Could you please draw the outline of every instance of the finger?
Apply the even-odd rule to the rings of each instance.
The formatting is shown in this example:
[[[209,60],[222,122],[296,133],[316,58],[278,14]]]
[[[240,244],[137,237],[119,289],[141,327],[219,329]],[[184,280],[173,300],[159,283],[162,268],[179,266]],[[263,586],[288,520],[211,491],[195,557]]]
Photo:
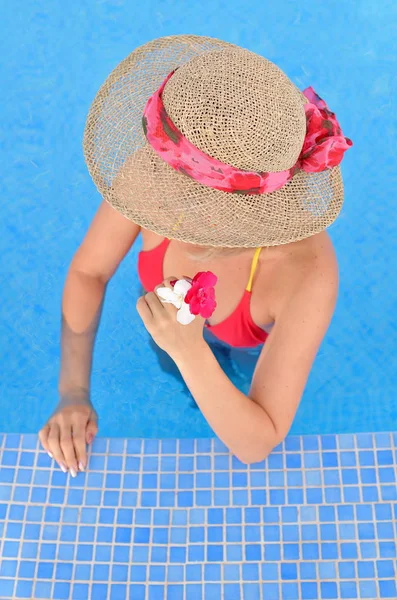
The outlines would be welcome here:
[[[62,471],[65,473],[67,472],[66,461],[61,449],[60,442],[60,426],[54,422],[50,424],[50,429],[48,437],[48,445],[49,449],[55,460],[59,465]]]
[[[173,276],[164,280],[163,284],[162,285],[156,287],[162,287],[173,288],[175,284],[178,280],[179,279],[174,276]]]
[[[88,424],[80,419],[77,423],[72,423],[72,436],[77,463],[77,467],[79,471],[84,471],[87,465],[86,446],[86,425]]]
[[[174,277],[172,277],[165,279],[163,282],[155,287],[154,291],[157,295],[157,291],[159,288],[163,288],[166,287],[172,289],[177,281],[178,281],[178,279]]]
[[[60,444],[62,452],[65,458],[66,464],[72,476],[75,477],[77,473],[77,463],[75,451],[74,444],[72,436],[72,425],[67,426],[62,428],[60,434]]]
[[[145,325],[151,322],[153,318],[153,315],[150,308],[147,303],[144,296],[139,298],[136,305],[137,311],[138,313]]]
[[[50,429],[50,425],[47,423],[40,431],[38,435],[39,437],[40,442],[44,450],[49,454],[50,458],[54,458],[51,452],[50,451],[48,443],[48,437]]]
[[[87,425],[86,430],[86,442],[89,446],[92,443],[98,432],[98,429],[97,418],[94,412],[93,415]]]
[[[153,292],[146,294],[145,299],[146,302],[154,318],[159,317],[163,315],[164,313],[165,308],[159,297]]]

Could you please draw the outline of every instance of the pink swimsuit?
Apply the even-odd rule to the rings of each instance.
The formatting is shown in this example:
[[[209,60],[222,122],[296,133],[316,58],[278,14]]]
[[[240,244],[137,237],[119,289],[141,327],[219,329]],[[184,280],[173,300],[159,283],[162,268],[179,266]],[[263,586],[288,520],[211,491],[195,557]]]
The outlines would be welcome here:
[[[251,275],[249,281],[242,298],[238,306],[234,312],[222,322],[214,326],[206,325],[206,328],[217,338],[233,347],[255,347],[264,343],[268,334],[253,322],[250,311],[250,303],[252,291],[252,282],[258,261],[261,248],[258,248],[255,254],[251,270]],[[138,260],[138,274],[141,282],[144,288],[147,292],[152,291],[164,281],[163,269],[163,265],[165,254],[170,243],[170,240],[166,238],[153,250],[140,252]]]

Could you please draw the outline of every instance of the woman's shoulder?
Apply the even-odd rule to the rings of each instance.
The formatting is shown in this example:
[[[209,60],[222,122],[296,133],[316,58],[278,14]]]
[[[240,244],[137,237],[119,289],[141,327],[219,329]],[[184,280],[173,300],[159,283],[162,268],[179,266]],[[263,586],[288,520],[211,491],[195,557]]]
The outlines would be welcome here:
[[[288,245],[284,249],[283,255],[280,261],[280,273],[291,279],[291,285],[295,285],[300,282],[314,278],[324,276],[324,273],[335,274],[338,269],[337,257],[333,243],[327,231],[324,231],[305,239]]]
[[[275,263],[270,273],[266,273],[267,268],[261,269],[263,276],[258,278],[262,297],[266,297],[266,303],[274,321],[286,305],[294,301],[294,298],[305,296],[305,291],[309,296],[312,289],[319,287],[323,289],[324,302],[334,302],[338,288],[338,264],[334,245],[328,233],[325,231],[304,240],[276,248],[270,259],[270,263]],[[266,251],[263,263],[266,264]]]
[[[327,231],[324,231],[310,238],[309,237],[306,252],[303,257],[303,262],[308,278],[308,280],[318,278],[331,277],[333,281],[338,274],[338,263],[337,256],[333,242]]]
[[[324,303],[328,302],[333,303],[336,299],[339,282],[339,276],[337,256],[334,245],[328,233],[324,231],[302,241],[305,242],[294,252],[290,255],[290,260],[286,260],[284,277],[288,277],[289,283],[286,287],[286,294],[290,297],[285,299],[291,301],[295,296],[304,297],[311,294],[314,289],[320,290],[323,297]]]

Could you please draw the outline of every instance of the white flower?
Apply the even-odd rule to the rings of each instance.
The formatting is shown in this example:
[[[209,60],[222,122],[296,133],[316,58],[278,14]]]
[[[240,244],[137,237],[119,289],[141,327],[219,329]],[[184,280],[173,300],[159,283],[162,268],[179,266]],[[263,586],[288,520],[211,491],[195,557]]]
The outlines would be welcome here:
[[[180,324],[187,325],[191,323],[195,319],[195,315],[190,312],[190,308],[188,304],[184,302],[184,298],[191,287],[191,283],[183,279],[177,281],[172,289],[164,287],[157,289],[157,294],[163,303],[171,303],[178,309],[177,316],[177,320]]]

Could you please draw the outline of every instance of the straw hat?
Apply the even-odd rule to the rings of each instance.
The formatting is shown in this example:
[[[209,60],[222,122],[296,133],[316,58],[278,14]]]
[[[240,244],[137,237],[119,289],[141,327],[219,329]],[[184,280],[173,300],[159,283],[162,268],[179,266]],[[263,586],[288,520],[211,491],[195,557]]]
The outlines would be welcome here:
[[[265,173],[278,173],[294,167],[299,159],[305,139],[307,125],[305,107],[308,100],[279,68],[266,59],[252,52],[221,40],[195,35],[177,35],[156,39],[136,49],[112,71],[98,92],[88,115],[84,137],[84,151],[89,171],[102,197],[127,218],[162,236],[205,246],[226,247],[253,247],[278,245],[300,240],[324,230],[337,218],[343,204],[343,184],[339,166],[318,172],[307,172],[297,168],[291,180],[280,188],[269,193],[233,193],[205,185],[169,165],[149,143],[142,125],[142,118],[149,99],[160,87],[169,74],[175,71],[165,84],[161,98],[167,115],[188,142],[210,157],[241,171]]]

